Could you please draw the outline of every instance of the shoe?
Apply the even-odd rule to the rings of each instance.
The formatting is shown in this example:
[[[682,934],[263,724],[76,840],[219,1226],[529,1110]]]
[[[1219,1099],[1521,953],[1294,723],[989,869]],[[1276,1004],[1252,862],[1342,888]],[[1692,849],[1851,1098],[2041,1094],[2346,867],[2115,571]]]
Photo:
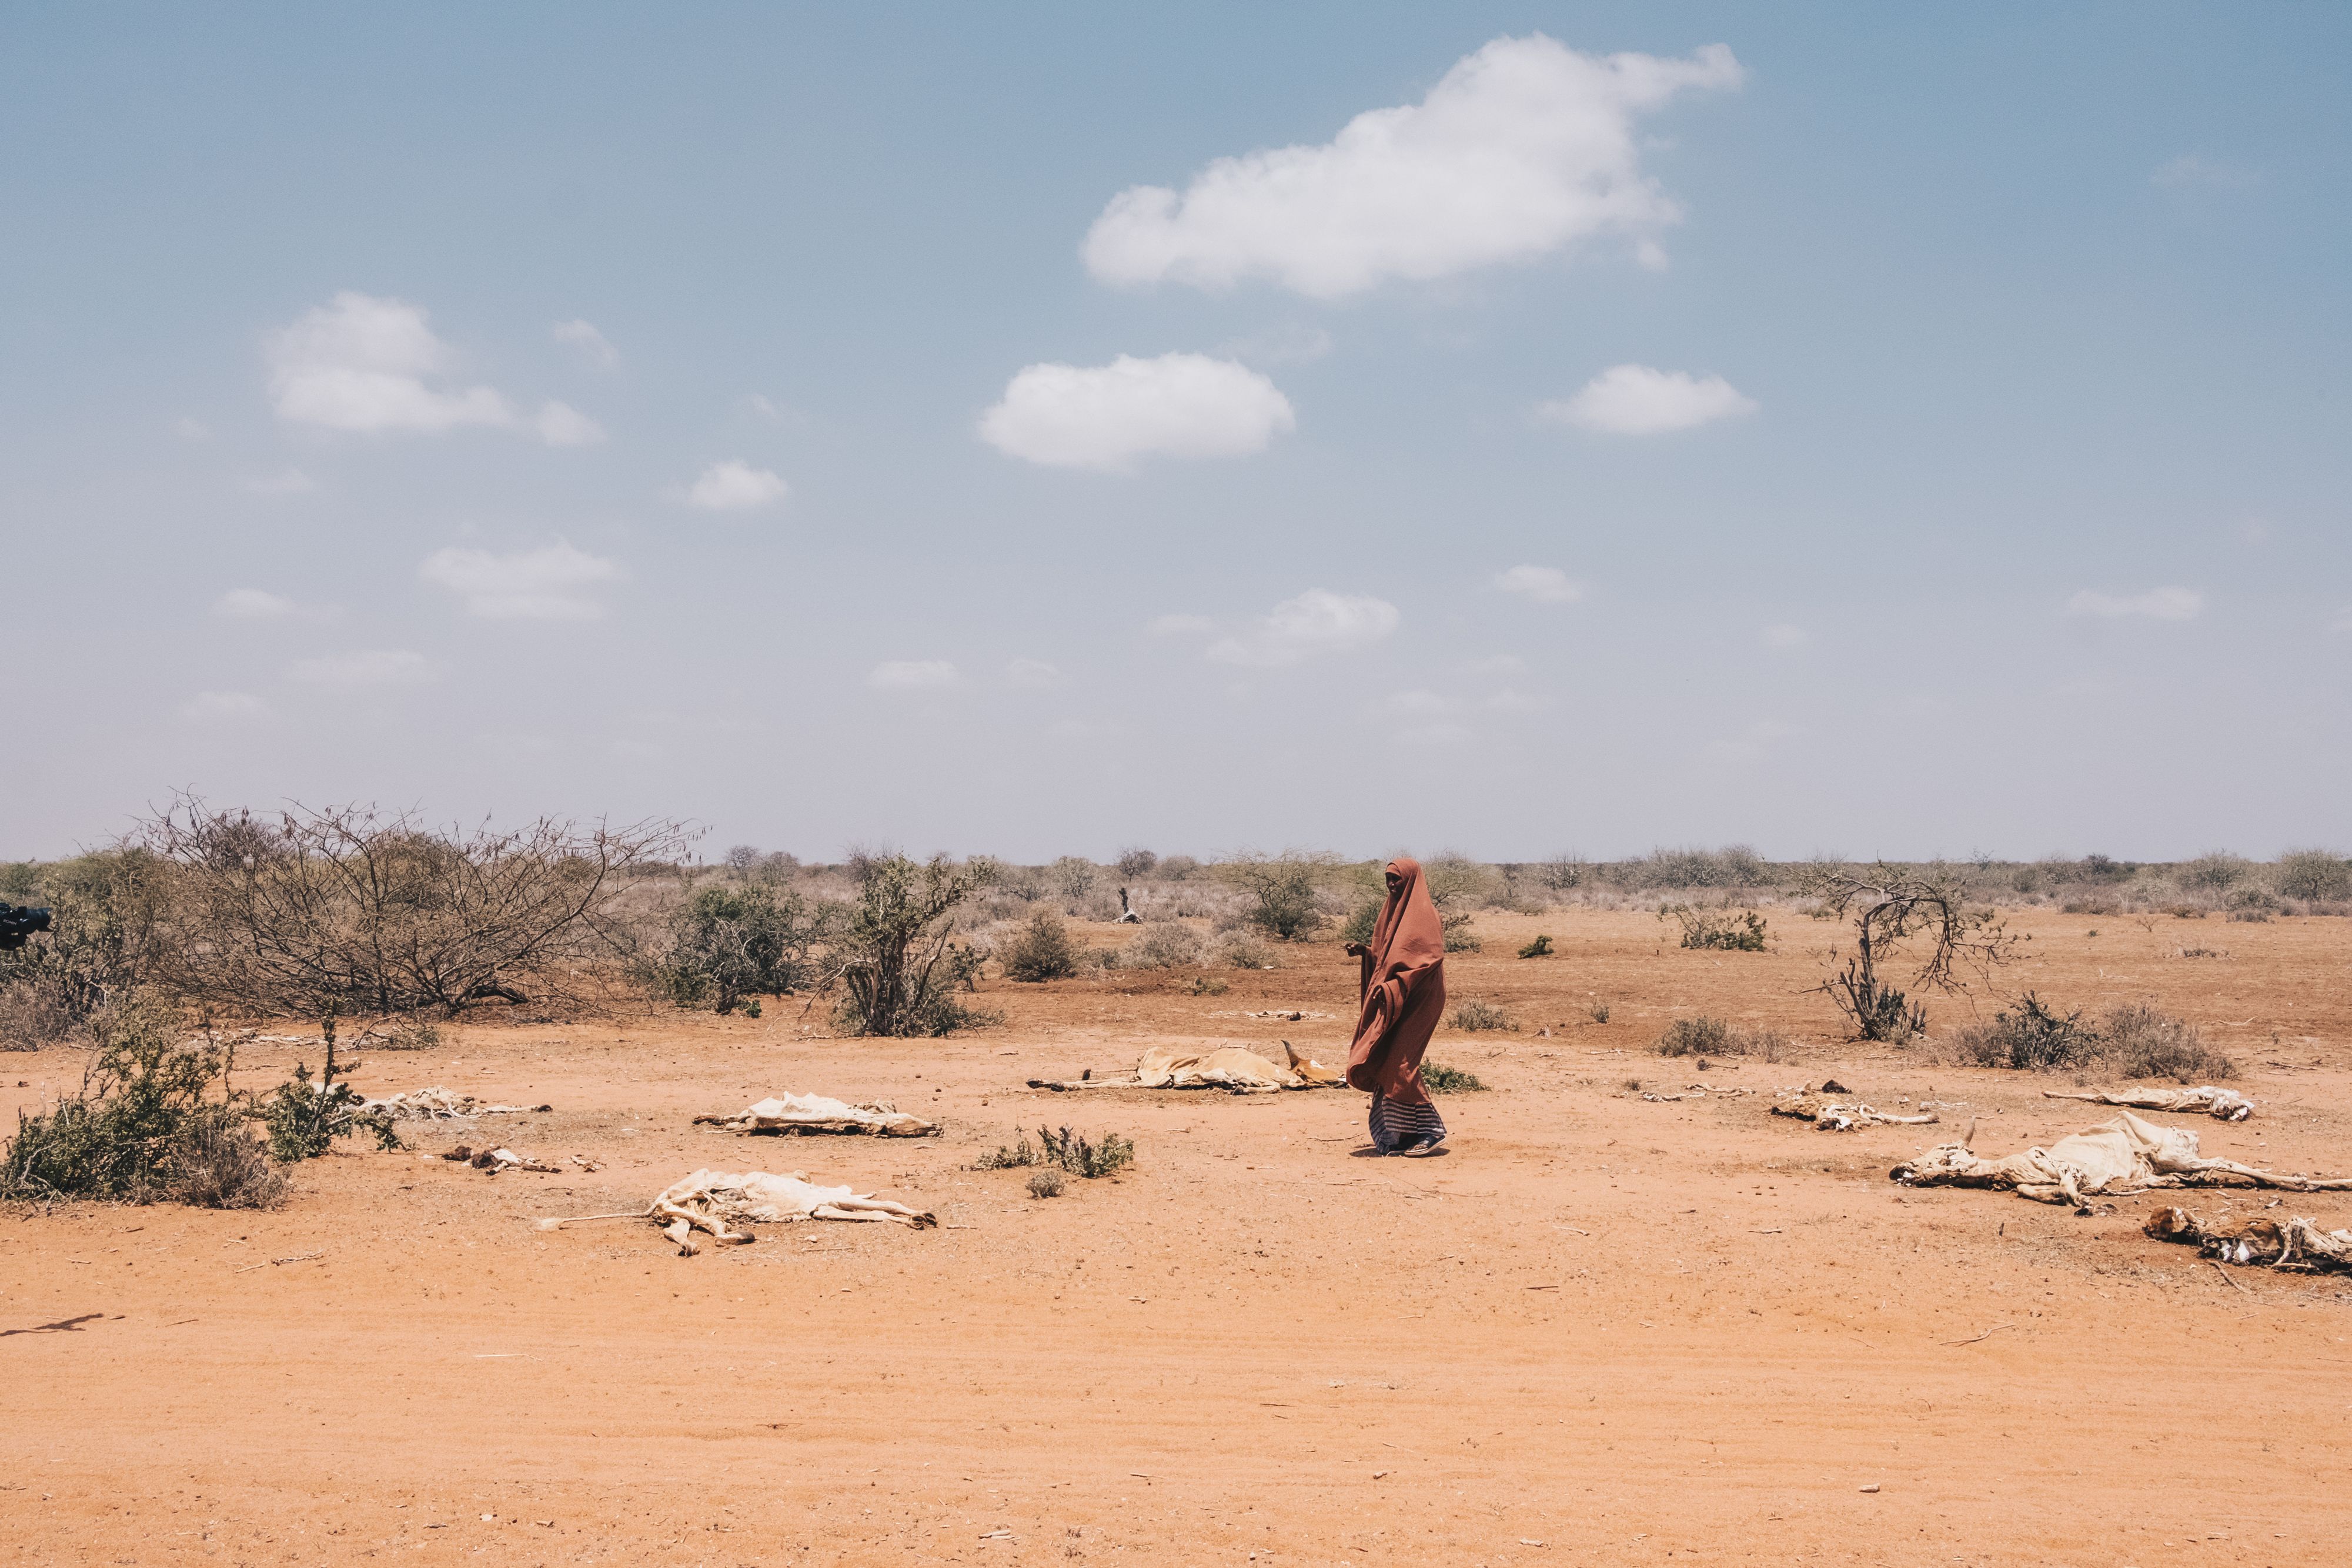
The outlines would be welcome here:
[[[1426,1157],[1438,1152],[1440,1141],[1434,1137],[1424,1137],[1410,1142],[1396,1152],[1403,1157]]]

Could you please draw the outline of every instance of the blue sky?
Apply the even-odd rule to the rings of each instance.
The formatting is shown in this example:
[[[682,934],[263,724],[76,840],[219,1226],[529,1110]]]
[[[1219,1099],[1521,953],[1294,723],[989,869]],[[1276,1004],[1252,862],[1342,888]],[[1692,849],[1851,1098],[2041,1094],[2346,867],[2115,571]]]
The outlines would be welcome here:
[[[2351,840],[2352,517],[2352,15],[2334,6],[1781,6],[602,7],[15,7],[0,32],[0,556],[12,642],[0,856],[101,841],[175,788],[233,803],[372,800],[445,815],[679,814],[733,841],[830,858],[853,841],[1036,857],[1308,845],[1523,857],[1744,840],[1774,855],[2089,852],[2148,858]]]

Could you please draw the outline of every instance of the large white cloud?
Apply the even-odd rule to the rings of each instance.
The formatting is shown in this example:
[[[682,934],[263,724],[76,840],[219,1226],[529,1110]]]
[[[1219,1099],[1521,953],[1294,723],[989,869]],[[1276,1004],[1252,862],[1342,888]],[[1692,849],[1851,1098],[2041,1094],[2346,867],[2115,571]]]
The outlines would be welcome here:
[[[684,495],[688,505],[708,510],[721,511],[752,509],[782,500],[790,488],[779,476],[770,470],[756,468],[738,459],[714,463],[706,468]]]
[[[1244,632],[1210,644],[1206,656],[1220,662],[1248,666],[1277,666],[1357,648],[1388,636],[1401,621],[1394,605],[1374,597],[1343,595],[1315,588],[1278,604]]]
[[[353,433],[441,433],[465,426],[524,431],[557,445],[581,444],[603,438],[596,422],[560,402],[546,403],[536,416],[525,418],[505,396],[491,387],[451,384],[456,353],[430,329],[424,308],[405,301],[344,291],[268,339],[271,399],[278,416],[289,422]]]
[[[2157,587],[2138,595],[2116,595],[2085,589],[2070,598],[2065,609],[2070,615],[2112,619],[2140,618],[2179,622],[2197,618],[2203,607],[2203,595],[2197,591],[2177,586]]]
[[[1420,103],[1358,114],[1329,144],[1267,150],[1213,161],[1181,193],[1162,186],[1135,186],[1117,195],[1091,227],[1081,252],[1098,280],[1133,284],[1171,281],[1214,288],[1264,277],[1315,298],[1341,298],[1393,279],[1425,282],[1486,266],[1529,260],[1598,235],[1625,236],[1654,261],[1656,234],[1679,218],[1679,208],[1640,169],[1635,119],[1684,90],[1737,87],[1744,73],[1726,46],[1709,45],[1687,58],[1584,55],[1539,35],[1498,38],[1456,63]]]
[[[1758,405],[1718,375],[1703,378],[1628,363],[1602,371],[1570,399],[1543,403],[1537,412],[1540,417],[1595,431],[1617,434],[1653,434],[1676,432],[1754,412]]]
[[[600,617],[604,608],[593,591],[622,577],[620,566],[560,541],[552,546],[500,555],[482,549],[446,548],[428,557],[420,569],[421,577],[458,595],[470,614],[486,619],[521,620],[583,620]]]
[[[1141,456],[1226,457],[1262,452],[1275,435],[1296,428],[1292,404],[1267,377],[1235,361],[1176,351],[1148,360],[1121,355],[1108,366],[1081,367],[1062,363],[1035,363],[1019,371],[979,423],[981,436],[1006,455],[1045,465],[1122,471]]]

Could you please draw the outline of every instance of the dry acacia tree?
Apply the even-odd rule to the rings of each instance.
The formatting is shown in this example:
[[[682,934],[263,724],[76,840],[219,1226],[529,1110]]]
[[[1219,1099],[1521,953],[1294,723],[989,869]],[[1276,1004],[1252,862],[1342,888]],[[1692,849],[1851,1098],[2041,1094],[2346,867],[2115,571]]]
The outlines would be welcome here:
[[[998,877],[994,862],[977,859],[959,866],[939,855],[920,866],[903,855],[867,855],[859,860],[860,890],[835,946],[835,971],[848,993],[839,1010],[839,1023],[862,1034],[883,1036],[941,1035],[981,1019],[956,999],[955,992],[975,977],[981,959],[971,947],[952,942],[958,908]]]
[[[1898,961],[1913,968],[1909,986],[1949,992],[1959,988],[1970,972],[1989,980],[1990,969],[2006,958],[2011,939],[1991,910],[1969,908],[1957,879],[1939,874],[1923,874],[1881,862],[1864,869],[1822,865],[1809,869],[1800,880],[1800,890],[1818,899],[1834,917],[1853,921],[1856,945],[1841,969],[1814,988],[1839,1005],[1863,1040],[1900,1040],[1925,1031],[1925,1009],[1884,977],[1881,967]]]
[[[370,807],[287,808],[274,822],[185,799],[142,829],[138,841],[175,868],[178,985],[190,996],[219,1007],[309,1016],[437,1012],[447,1017],[492,999],[518,1005],[582,998],[626,944],[613,906],[631,886],[666,871],[691,841],[677,823],[660,820],[618,827],[542,818],[513,830],[431,828],[413,811],[381,812]]]

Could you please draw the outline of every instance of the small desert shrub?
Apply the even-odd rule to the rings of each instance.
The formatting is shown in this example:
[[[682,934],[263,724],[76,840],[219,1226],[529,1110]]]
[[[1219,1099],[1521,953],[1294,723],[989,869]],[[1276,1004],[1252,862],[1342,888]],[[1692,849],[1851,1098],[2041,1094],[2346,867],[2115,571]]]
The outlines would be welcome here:
[[[275,1207],[284,1199],[289,1185],[285,1173],[273,1164],[266,1148],[250,1134],[240,1119],[208,1113],[193,1119],[169,1145],[166,1165],[169,1186],[178,1200],[194,1207],[220,1209],[260,1209]]]
[[[1171,855],[1160,861],[1157,867],[1157,873],[1163,880],[1182,882],[1190,880],[1198,875],[1201,869],[1200,862],[1193,857],[1187,855]]]
[[[1483,950],[1483,943],[1473,928],[1471,914],[1464,911],[1440,914],[1444,952],[1477,952]]]
[[[2214,894],[2224,893],[2244,881],[2252,874],[2253,864],[2243,857],[2225,852],[2213,852],[2181,864],[2177,871],[2177,879],[2182,886]]]
[[[1499,1006],[1479,999],[1472,998],[1457,1002],[1447,1019],[1454,1029],[1466,1032],[1498,1031],[1517,1031],[1520,1026]]]
[[[1030,1175],[1026,1186],[1032,1198],[1044,1199],[1061,1197],[1066,1189],[1065,1178],[1058,1170],[1038,1170]]]
[[[1378,915],[1385,901],[1385,894],[1374,895],[1360,904],[1341,925],[1337,935],[1342,943],[1369,944],[1374,935]]]
[[[1470,1071],[1424,1060],[1421,1067],[1420,1075],[1423,1087],[1432,1094],[1448,1094],[1485,1092],[1490,1087]]]
[[[1589,1013],[1592,1021],[1597,1024],[1607,1024],[1611,1018],[1611,1008],[1607,1002],[1598,1002],[1590,1007]]]
[[[1076,856],[1063,856],[1045,869],[1049,883],[1064,899],[1081,899],[1094,889],[1098,876],[1098,868],[1090,861]]]
[[[1035,983],[1073,977],[1078,972],[1078,955],[1061,915],[1050,910],[1039,910],[1032,916],[1027,925],[1000,949],[1004,977],[1016,982]]]
[[[1192,966],[1201,962],[1205,945],[1202,936],[1192,927],[1173,922],[1151,925],[1118,955],[1118,966],[1127,968],[1169,968]]]
[[[1121,851],[1115,862],[1118,873],[1131,882],[1150,874],[1160,864],[1158,854],[1147,849],[1129,848]]]
[[[1278,857],[1250,855],[1235,857],[1220,870],[1249,896],[1246,922],[1281,941],[1307,940],[1324,924],[1320,894],[1321,884],[1335,862],[1331,855],[1287,852]]]
[[[1100,1144],[1093,1144],[1065,1124],[1057,1133],[1039,1128],[1043,1152],[1042,1163],[1054,1165],[1073,1175],[1090,1179],[1113,1175],[1132,1164],[1135,1150],[1131,1141],[1115,1133],[1103,1134]]]
[[[2081,1010],[2062,1014],[2051,1010],[2031,990],[2020,998],[2014,1011],[2002,1010],[1990,1022],[1976,1022],[1961,1027],[1951,1038],[1949,1051],[1958,1061],[1971,1065],[2030,1071],[2052,1071],[2083,1066],[2098,1051],[2099,1040],[2096,1029],[2083,1024]]]
[[[780,894],[761,883],[699,888],[670,918],[671,951],[652,971],[652,990],[681,1008],[709,1007],[722,1014],[730,1013],[749,997],[781,995],[811,984],[817,971],[813,948],[828,935],[832,912],[790,892]]]
[[[2226,950],[2200,946],[2186,946],[2179,950],[2179,956],[2183,958],[2225,958],[2229,956]]]
[[[1218,996],[1226,994],[1230,989],[1230,983],[1225,979],[1208,977],[1196,977],[1190,987],[1191,994],[1197,996]]]
[[[1767,920],[1751,909],[1736,916],[1728,910],[1710,910],[1668,905],[1660,913],[1673,915],[1682,929],[1681,946],[1686,949],[1762,952],[1766,949]]]
[[[2227,1077],[2235,1073],[2234,1063],[2205,1044],[2195,1027],[2144,1004],[2127,1004],[2110,1012],[2100,1029],[2100,1055],[2126,1078],[2169,1077],[2186,1085]]]
[[[1696,1018],[1674,1019],[1654,1047],[1659,1054],[1671,1057],[1730,1054],[1731,1028],[1726,1020],[1709,1016],[1702,1015]]]
[[[982,1155],[974,1163],[973,1169],[982,1171],[1036,1166],[1041,1163],[1039,1152],[1028,1140],[1024,1132],[1020,1134],[1014,1145],[1000,1147],[992,1153]]]
[[[1539,935],[1517,950],[1517,956],[1522,959],[1530,959],[1552,956],[1555,950],[1549,936]]]
[[[945,1035],[952,1030],[1002,1021],[1001,1015],[965,1007],[955,993],[972,985],[982,963],[976,948],[951,941],[960,907],[992,883],[999,873],[995,862],[976,859],[959,868],[940,855],[922,865],[895,854],[865,860],[857,900],[842,924],[835,950],[846,996],[835,1014],[837,1024],[864,1035],[903,1038]]]
[[[442,1043],[442,1031],[434,1024],[403,1020],[383,1030],[370,1030],[354,1043],[362,1049],[377,1051],[411,1051],[436,1049]],[[750,1004],[755,1017],[757,1003]]]
[[[2265,924],[2273,922],[2273,915],[2269,910],[2258,907],[2233,910],[2229,917],[2231,922]]]
[[[79,1020],[67,988],[52,976],[37,975],[0,986],[0,1051],[32,1051],[61,1040],[73,1031]]]
[[[1213,961],[1229,967],[1249,969],[1270,969],[1277,967],[1277,954],[1272,946],[1247,930],[1238,930],[1227,934],[1220,940],[1213,955]]]
[[[2248,887],[2240,889],[2228,895],[2225,905],[2233,911],[2246,912],[2276,913],[2281,907],[2280,899],[2270,889],[2262,887]]]

